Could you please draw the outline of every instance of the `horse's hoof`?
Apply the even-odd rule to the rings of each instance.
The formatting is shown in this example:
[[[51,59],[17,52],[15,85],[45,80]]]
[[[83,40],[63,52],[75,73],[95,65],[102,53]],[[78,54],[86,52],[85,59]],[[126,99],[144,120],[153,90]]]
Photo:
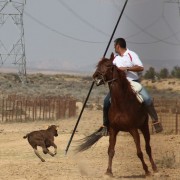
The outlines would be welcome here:
[[[149,171],[145,173],[145,176],[151,176],[151,172]]]
[[[153,171],[154,173],[158,173],[159,172],[158,169],[154,169]]]
[[[162,175],[158,170],[157,172],[153,172],[155,173],[153,174],[156,180],[157,179],[161,179]]]
[[[45,162],[45,160],[43,159],[40,161]]]
[[[107,172],[104,174],[110,177],[113,177],[113,173],[111,172]]]
[[[153,167],[152,168],[154,173],[157,173],[158,171],[157,167],[155,166]]]

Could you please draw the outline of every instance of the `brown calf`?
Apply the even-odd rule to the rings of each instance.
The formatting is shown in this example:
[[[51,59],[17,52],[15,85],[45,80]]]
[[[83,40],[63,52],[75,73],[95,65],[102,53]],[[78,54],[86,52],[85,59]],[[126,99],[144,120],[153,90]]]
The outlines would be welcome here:
[[[27,138],[29,143],[32,147],[33,148],[36,155],[40,158],[42,162],[45,162],[45,160],[41,157],[39,153],[38,154],[37,146],[41,146],[43,150],[43,153],[46,154],[48,153],[49,154],[52,156],[56,155],[57,153],[57,147],[54,142],[54,136],[58,137],[57,128],[59,126],[52,125],[50,126],[49,126],[47,130],[44,130],[34,131],[30,133],[29,133],[25,136],[22,138]],[[48,150],[48,146],[49,147],[52,146],[54,147],[54,154]]]

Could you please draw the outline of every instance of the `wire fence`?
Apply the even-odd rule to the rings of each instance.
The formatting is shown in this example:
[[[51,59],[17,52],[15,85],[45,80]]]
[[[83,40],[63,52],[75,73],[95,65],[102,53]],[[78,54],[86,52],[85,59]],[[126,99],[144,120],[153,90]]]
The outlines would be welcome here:
[[[159,119],[159,120],[162,124],[163,128],[163,133],[166,134],[180,134],[180,100],[176,99],[161,99],[155,98],[154,101],[155,108],[157,112]],[[150,116],[149,119],[149,123],[150,131],[152,134],[156,132],[155,131],[152,125],[152,122]],[[102,110],[101,101],[102,101],[100,97],[97,97],[96,100],[97,107],[101,106],[101,110]]]
[[[164,133],[169,134],[180,134],[180,100],[176,99],[154,99],[154,104],[159,117],[159,119],[163,126],[164,132]],[[154,129],[152,127],[151,129],[152,133],[154,133]]]
[[[76,99],[72,97],[68,96],[46,97],[30,97],[13,95],[9,95],[0,99],[0,123],[11,122],[23,122],[41,120],[55,120],[65,118],[74,117],[77,115],[76,112],[77,107],[76,106]],[[166,99],[160,99],[154,98],[154,104],[158,114],[160,122],[162,123],[165,134],[180,134],[180,100]],[[102,106],[100,104],[101,100],[97,97],[95,102],[97,109],[102,110]],[[152,134],[155,132],[153,127],[151,125],[151,120],[150,118],[149,123],[150,130]]]
[[[60,97],[62,96],[54,97],[29,97],[13,95],[8,95],[8,97],[3,97],[0,101],[0,121],[3,122],[22,122],[40,120],[55,120],[63,118],[67,118],[72,117],[76,115],[76,100],[73,98],[68,96]]]

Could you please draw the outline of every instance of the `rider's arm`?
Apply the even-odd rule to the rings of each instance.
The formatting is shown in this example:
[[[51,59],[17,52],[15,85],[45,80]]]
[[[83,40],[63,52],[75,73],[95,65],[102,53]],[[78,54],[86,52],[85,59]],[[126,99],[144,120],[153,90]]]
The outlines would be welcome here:
[[[144,67],[138,66],[139,65],[135,65],[131,67],[126,67],[126,70],[129,71],[140,72],[144,70]]]
[[[130,57],[131,55],[130,59],[132,64],[132,66],[126,67],[126,69],[127,71],[140,72],[144,70],[144,69],[143,65],[139,57],[135,52],[131,51],[130,54],[131,54]]]
[[[144,67],[138,66],[139,65],[135,65],[131,67],[119,67],[117,68],[123,71],[127,71],[140,72],[144,70]]]

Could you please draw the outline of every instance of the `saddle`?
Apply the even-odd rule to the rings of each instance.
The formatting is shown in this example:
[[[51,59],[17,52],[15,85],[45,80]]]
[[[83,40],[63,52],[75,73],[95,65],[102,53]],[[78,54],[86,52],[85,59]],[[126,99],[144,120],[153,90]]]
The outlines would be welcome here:
[[[144,101],[142,97],[139,92],[141,91],[142,87],[143,86],[139,83],[134,81],[129,81],[133,90],[134,91],[139,102],[142,103]]]

